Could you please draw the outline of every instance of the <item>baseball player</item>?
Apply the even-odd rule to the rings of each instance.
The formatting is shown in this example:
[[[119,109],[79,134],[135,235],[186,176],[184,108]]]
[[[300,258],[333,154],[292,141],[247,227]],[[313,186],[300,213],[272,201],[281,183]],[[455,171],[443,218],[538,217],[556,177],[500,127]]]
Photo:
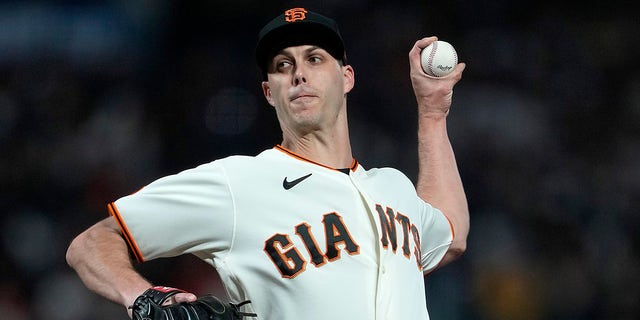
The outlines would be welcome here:
[[[302,8],[292,8],[269,22],[260,32],[256,52],[257,62],[263,73],[262,89],[267,102],[274,108],[282,130],[282,143],[253,156],[229,156],[152,182],[134,194],[123,197],[108,205],[110,216],[79,235],[68,248],[67,260],[90,289],[126,307],[131,306],[141,294],[153,286],[132,268],[130,253],[139,262],[191,253],[215,267],[222,278],[230,302],[252,301],[241,308],[263,319],[428,319],[423,276],[464,253],[469,226],[467,202],[446,128],[453,87],[460,79],[465,65],[460,63],[452,74],[442,78],[428,77],[420,67],[420,51],[438,38],[428,37],[417,41],[409,53],[410,73],[419,112],[419,175],[416,188],[404,174],[392,168],[365,168],[352,156],[347,123],[347,95],[355,85],[354,70],[347,62],[343,40],[334,20]],[[192,293],[182,292],[173,296],[168,303],[190,303],[198,297]]]

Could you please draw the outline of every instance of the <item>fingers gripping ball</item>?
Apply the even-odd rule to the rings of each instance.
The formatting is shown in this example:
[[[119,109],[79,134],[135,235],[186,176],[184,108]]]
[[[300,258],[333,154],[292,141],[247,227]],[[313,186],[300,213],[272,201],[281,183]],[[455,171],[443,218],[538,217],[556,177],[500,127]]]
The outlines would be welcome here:
[[[458,58],[457,53],[453,46],[449,43],[444,41],[435,41],[421,51],[421,64],[425,73],[431,76],[437,77],[441,77],[445,76],[453,71],[458,62]]]
[[[168,287],[152,287],[146,291],[136,299],[133,305],[129,307],[132,311],[132,318],[135,320],[240,320],[246,317],[255,317],[257,314],[243,312],[239,311],[239,307],[251,301],[246,301],[240,304],[224,303],[212,295],[206,295],[199,297],[195,302],[186,302],[164,305],[171,297],[179,293],[184,293],[185,291],[179,289]]]

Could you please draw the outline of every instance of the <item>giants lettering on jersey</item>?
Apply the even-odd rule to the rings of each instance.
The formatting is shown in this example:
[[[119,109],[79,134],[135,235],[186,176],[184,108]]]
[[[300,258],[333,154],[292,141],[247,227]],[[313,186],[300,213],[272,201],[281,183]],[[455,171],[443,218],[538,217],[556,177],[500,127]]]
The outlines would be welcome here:
[[[350,233],[341,216],[335,212],[324,214],[322,222],[324,226],[325,246],[326,250],[322,252],[311,230],[311,226],[304,221],[294,227],[295,233],[302,241],[306,250],[310,262],[316,267],[321,267],[327,263],[340,259],[341,250],[345,250],[348,255],[355,255],[360,253],[360,247]],[[398,245],[398,235],[396,223],[402,228],[402,253],[405,258],[411,259],[411,252],[410,243],[413,242],[413,252],[419,270],[422,270],[420,263],[420,237],[418,229],[407,216],[397,213],[391,208],[383,209],[382,205],[376,205],[376,210],[380,219],[381,236],[380,241],[383,248],[388,251],[390,244],[392,252],[396,253]],[[308,262],[291,240],[289,235],[278,233],[266,240],[264,249],[267,254],[283,277],[290,279],[294,278],[306,270],[306,266]]]

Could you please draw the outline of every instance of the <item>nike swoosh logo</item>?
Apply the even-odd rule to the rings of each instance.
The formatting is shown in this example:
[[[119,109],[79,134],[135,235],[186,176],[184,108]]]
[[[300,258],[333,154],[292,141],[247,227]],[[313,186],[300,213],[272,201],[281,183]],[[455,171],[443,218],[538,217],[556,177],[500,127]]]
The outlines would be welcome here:
[[[310,172],[309,174],[296,179],[291,181],[287,181],[287,177],[284,178],[283,183],[283,188],[286,190],[288,190],[292,188],[299,183],[306,179],[312,175]]]

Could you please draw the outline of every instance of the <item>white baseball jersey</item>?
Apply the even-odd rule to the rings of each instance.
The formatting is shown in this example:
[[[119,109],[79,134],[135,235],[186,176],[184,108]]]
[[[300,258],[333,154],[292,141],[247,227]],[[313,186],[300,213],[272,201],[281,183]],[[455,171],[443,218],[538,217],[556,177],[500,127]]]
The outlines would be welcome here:
[[[354,160],[351,169],[342,171],[330,168],[301,157],[279,146],[254,156],[233,156],[211,162],[153,182],[134,194],[121,198],[109,205],[110,212],[117,220],[132,250],[139,261],[192,253],[217,268],[231,301],[252,300],[249,309],[257,314],[259,319],[428,319],[423,274],[435,268],[444,255],[454,237],[452,227],[443,214],[419,198],[411,181],[398,170],[387,168],[366,170]]]

